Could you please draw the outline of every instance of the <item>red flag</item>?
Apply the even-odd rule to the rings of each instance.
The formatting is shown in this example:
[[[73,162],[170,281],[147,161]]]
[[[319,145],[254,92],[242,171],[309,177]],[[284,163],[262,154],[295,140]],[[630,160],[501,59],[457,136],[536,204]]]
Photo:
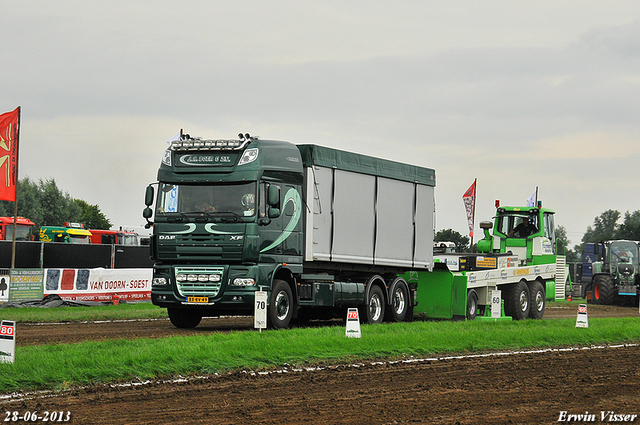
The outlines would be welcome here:
[[[18,151],[18,136],[20,112],[20,106],[13,111],[0,115],[0,200],[3,200],[15,202],[16,198],[17,169]]]
[[[465,206],[469,228],[469,234],[471,238],[473,238],[474,222],[475,203],[476,193],[476,182],[474,179],[474,182],[464,194],[462,198]]]

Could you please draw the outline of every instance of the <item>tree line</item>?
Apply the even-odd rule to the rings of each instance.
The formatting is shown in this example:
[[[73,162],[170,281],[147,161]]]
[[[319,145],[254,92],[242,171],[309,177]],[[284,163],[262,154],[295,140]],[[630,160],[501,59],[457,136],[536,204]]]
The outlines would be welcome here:
[[[27,177],[18,180],[17,192],[18,216],[27,218],[35,223],[36,231],[42,226],[63,226],[65,222],[83,223],[87,229],[109,229],[112,225],[109,219],[102,213],[97,205],[91,205],[84,200],[72,198],[67,192],[63,192],[58,186],[53,178],[42,180],[34,181]],[[14,217],[14,202],[0,201],[0,216]]]

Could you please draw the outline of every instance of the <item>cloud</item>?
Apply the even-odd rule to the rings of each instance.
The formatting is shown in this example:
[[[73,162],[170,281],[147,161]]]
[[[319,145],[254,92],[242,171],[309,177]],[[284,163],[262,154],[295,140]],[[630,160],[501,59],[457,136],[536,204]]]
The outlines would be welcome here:
[[[479,180],[479,217],[491,218],[494,197],[509,203],[523,202],[538,185],[547,205],[556,208],[559,218],[579,232],[592,223],[593,217],[610,208],[640,210],[640,202],[627,194],[639,189],[635,180],[640,132],[640,9],[636,2],[597,3],[541,1],[531,4],[497,1],[408,2],[400,4],[378,1],[308,3],[282,0],[268,3],[245,1],[63,2],[49,3],[26,1],[7,3],[0,21],[10,53],[0,78],[0,104],[7,110],[23,106],[21,173],[36,179],[54,177],[64,191],[97,205],[118,225],[141,221],[143,188],[154,179],[166,140],[181,129],[202,137],[233,137],[240,131],[271,138],[325,145],[437,169],[438,228],[467,229],[460,197],[476,176]],[[618,173],[626,174],[624,196],[613,190]]]

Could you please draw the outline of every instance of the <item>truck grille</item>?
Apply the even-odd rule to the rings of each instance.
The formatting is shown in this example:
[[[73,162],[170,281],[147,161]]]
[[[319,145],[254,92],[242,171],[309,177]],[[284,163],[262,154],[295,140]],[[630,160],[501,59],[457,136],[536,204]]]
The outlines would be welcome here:
[[[243,247],[243,242],[235,242],[231,243],[225,240],[223,236],[196,236],[190,235],[184,236],[180,235],[172,241],[160,241],[158,245],[158,255],[160,260],[170,260],[187,261],[196,260],[219,261],[238,261],[242,259]]]
[[[224,275],[224,267],[181,267],[175,269],[175,276],[177,288],[180,295],[185,297],[190,296],[200,296],[215,297],[220,293]]]

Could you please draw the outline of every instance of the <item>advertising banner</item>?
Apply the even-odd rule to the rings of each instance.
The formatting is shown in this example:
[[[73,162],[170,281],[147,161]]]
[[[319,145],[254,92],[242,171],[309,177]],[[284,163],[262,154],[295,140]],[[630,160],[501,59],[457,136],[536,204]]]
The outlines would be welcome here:
[[[152,269],[109,269],[97,268],[95,269],[46,269],[46,282],[44,290],[44,295],[56,294],[65,299],[75,301],[112,301],[116,298],[120,301],[139,301],[150,300]]]
[[[8,294],[9,284],[10,280],[9,269],[0,269],[0,303],[7,302],[8,300]]]
[[[10,269],[10,276],[8,301],[42,300],[43,296],[43,277],[44,273],[43,269]]]

